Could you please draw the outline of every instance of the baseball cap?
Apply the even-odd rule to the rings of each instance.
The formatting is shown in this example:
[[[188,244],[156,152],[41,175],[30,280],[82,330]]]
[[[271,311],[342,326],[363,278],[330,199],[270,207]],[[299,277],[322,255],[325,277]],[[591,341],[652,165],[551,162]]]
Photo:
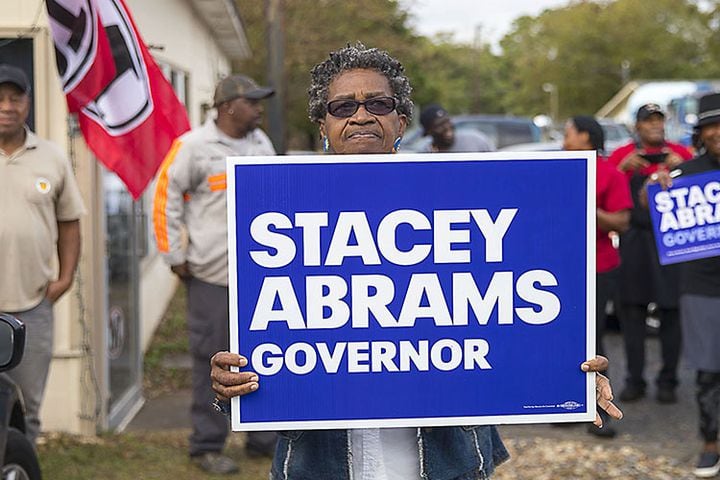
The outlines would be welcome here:
[[[214,98],[214,106],[216,107],[221,104],[240,97],[251,99],[263,99],[269,97],[275,93],[272,88],[258,86],[256,82],[247,76],[241,75],[234,75],[225,78],[219,82],[215,89]]]
[[[637,112],[636,117],[636,121],[643,121],[647,119],[654,114],[660,114],[664,119],[665,114],[661,107],[654,103],[649,103],[640,107]]]
[[[421,113],[420,118],[420,122],[423,127],[425,131],[429,131],[436,120],[448,116],[448,112],[439,105],[435,104],[431,104],[424,108]]]
[[[11,83],[20,88],[23,92],[28,93],[30,92],[30,83],[25,73],[20,69],[8,64],[0,64],[0,84],[5,83]]]

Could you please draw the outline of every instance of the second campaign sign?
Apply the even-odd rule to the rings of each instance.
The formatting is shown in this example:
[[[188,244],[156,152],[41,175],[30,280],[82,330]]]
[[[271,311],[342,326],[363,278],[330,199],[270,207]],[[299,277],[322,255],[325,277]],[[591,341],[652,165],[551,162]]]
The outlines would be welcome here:
[[[235,430],[262,430],[461,425],[593,420],[595,415],[594,375],[581,372],[580,363],[594,356],[595,200],[595,155],[589,152],[555,152],[539,154],[465,154],[237,157],[228,160],[228,190],[231,350],[245,356],[260,379],[258,391],[233,400],[232,421]]]

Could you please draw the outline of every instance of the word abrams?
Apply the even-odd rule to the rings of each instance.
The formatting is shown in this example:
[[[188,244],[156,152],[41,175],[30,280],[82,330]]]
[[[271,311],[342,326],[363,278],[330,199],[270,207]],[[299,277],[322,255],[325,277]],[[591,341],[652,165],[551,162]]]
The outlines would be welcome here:
[[[656,185],[649,189],[651,212],[654,218],[656,238],[661,264],[675,263],[720,254],[720,184],[717,173],[682,176],[674,180],[673,189],[661,190]]]
[[[251,331],[266,330],[271,322],[284,322],[290,330],[307,329],[331,329],[343,327],[351,320],[351,328],[368,328],[371,314],[379,326],[384,328],[401,327],[414,327],[418,318],[431,318],[437,326],[468,326],[469,310],[473,312],[479,325],[486,325],[497,306],[499,325],[512,325],[515,315],[527,324],[541,325],[553,321],[560,313],[560,300],[551,292],[536,287],[556,287],[558,283],[554,275],[546,270],[532,270],[524,273],[514,282],[512,272],[495,272],[482,294],[470,272],[452,273],[452,315],[447,304],[438,274],[412,274],[398,316],[392,313],[388,307],[395,297],[395,285],[392,279],[383,275],[352,275],[350,289],[344,278],[337,276],[308,276],[305,280],[307,315],[303,315],[290,277],[268,277],[264,279],[250,326]],[[523,300],[539,307],[513,307],[514,291]],[[352,299],[351,306],[345,299],[350,291]],[[275,309],[277,299],[282,307]],[[323,315],[329,310],[330,316]]]

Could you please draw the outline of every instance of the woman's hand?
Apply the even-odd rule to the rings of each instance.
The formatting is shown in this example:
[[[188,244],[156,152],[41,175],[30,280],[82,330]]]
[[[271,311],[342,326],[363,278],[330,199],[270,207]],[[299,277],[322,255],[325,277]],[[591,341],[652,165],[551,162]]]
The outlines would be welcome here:
[[[256,391],[259,387],[259,377],[253,372],[244,371],[236,372],[230,371],[230,367],[245,367],[248,363],[247,359],[241,355],[225,351],[215,353],[210,361],[211,365],[211,370],[210,374],[212,382],[212,387],[218,398],[222,400],[227,400],[232,397],[244,395]]]
[[[581,370],[585,372],[596,372],[596,397],[598,406],[608,413],[612,418],[619,419],[623,418],[623,413],[617,406],[612,403],[613,398],[612,389],[608,378],[598,372],[607,370],[609,363],[606,357],[596,356],[596,357],[581,364]],[[597,427],[602,427],[602,420],[599,414],[597,414],[594,423]]]

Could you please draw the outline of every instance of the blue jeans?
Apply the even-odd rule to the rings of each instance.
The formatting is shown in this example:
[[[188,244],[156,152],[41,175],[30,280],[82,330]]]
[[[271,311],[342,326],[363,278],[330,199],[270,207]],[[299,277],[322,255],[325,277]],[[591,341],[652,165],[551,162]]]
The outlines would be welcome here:
[[[26,327],[26,343],[22,362],[7,373],[19,387],[22,393],[26,409],[27,436],[34,444],[40,431],[40,425],[39,412],[44,394],[49,369],[52,358],[53,340],[53,327],[54,321],[52,303],[45,297],[40,304],[27,311],[17,312],[8,312],[24,323]]]

